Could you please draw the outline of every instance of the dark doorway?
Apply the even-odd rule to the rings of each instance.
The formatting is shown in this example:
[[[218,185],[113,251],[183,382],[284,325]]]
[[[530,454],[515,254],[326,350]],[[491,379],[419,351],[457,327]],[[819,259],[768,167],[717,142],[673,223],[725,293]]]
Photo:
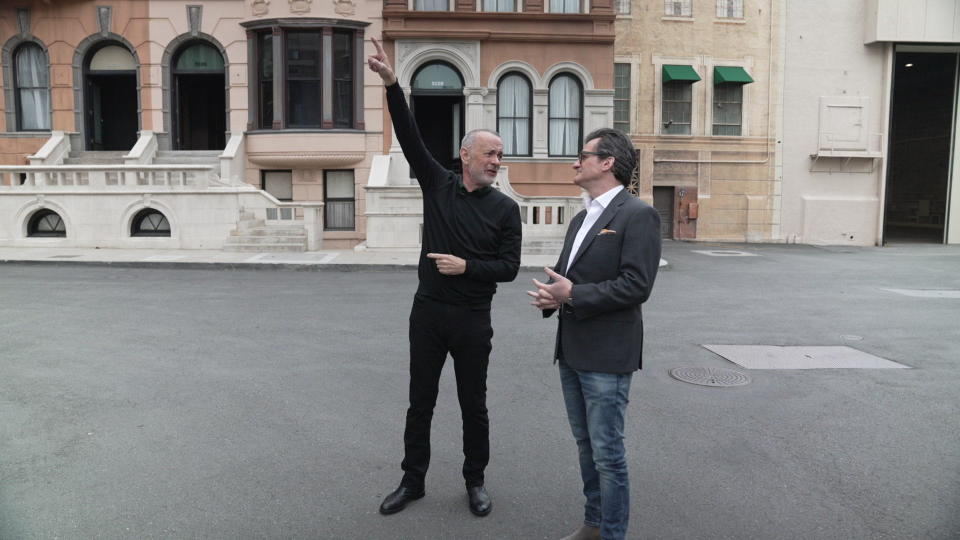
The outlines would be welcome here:
[[[86,149],[91,150],[130,150],[135,144],[137,137],[138,120],[136,86],[136,76],[132,73],[110,72],[106,74],[88,73],[86,77]]]
[[[226,124],[225,119],[226,110],[225,101],[224,78],[222,74],[202,75],[198,74],[176,76],[175,92],[176,96],[176,149],[187,150],[222,150],[225,145]]]
[[[899,52],[895,52],[887,182],[884,223],[884,242],[897,241],[943,243],[945,230],[957,69],[957,53],[927,52]]]
[[[436,160],[445,167],[460,173],[462,168],[459,156],[459,146],[464,133],[464,112],[463,79],[459,72],[449,63],[436,61],[426,64],[417,69],[412,79],[411,106],[418,128],[427,147]]]
[[[208,43],[195,41],[182,48],[174,58],[171,70],[173,81],[173,148],[181,150],[222,150],[225,145],[226,119],[226,95],[223,57],[219,51]]]
[[[660,216],[660,220],[661,237],[665,239],[672,239],[674,235],[673,227],[674,223],[674,204],[675,188],[672,186],[654,186],[653,193],[654,206]]]
[[[459,157],[459,144],[464,134],[463,123],[463,96],[421,95],[414,95],[412,99],[412,107],[416,122],[426,145],[434,157],[440,164],[449,169],[460,172],[461,165]]]

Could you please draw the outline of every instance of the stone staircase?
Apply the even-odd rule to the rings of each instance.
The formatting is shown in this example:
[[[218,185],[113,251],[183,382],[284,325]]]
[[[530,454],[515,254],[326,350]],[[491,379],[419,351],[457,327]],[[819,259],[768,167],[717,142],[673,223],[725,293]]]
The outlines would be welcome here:
[[[63,161],[63,165],[122,165],[124,160],[121,158],[129,152],[123,151],[81,151],[71,150],[67,157]]]
[[[178,150],[176,151],[158,151],[153,160],[154,164],[202,165],[209,165],[212,167],[219,167],[219,155],[223,152],[218,150]]]
[[[267,224],[264,220],[255,219],[251,213],[242,213],[236,229],[231,231],[223,247],[223,251],[242,252],[302,252],[307,251],[308,242],[306,229],[302,226],[292,225]]]

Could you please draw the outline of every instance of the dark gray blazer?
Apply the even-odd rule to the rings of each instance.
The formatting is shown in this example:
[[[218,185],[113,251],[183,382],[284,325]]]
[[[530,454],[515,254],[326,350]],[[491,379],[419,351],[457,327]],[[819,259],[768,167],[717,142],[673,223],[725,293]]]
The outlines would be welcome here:
[[[570,223],[555,271],[573,281],[572,302],[563,306],[560,311],[554,358],[575,369],[611,373],[629,373],[641,368],[643,333],[641,305],[650,295],[657,273],[661,256],[660,219],[657,210],[624,190],[617,194],[587,233],[569,269],[566,265],[574,239],[586,215],[586,211],[579,212]],[[543,317],[550,317],[555,310],[543,310]]]

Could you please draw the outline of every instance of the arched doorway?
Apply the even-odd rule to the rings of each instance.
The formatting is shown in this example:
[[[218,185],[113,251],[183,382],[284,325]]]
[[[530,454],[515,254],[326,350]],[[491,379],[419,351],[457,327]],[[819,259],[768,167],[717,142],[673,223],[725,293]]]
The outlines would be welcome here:
[[[173,119],[173,148],[181,150],[222,150],[225,145],[226,119],[225,62],[220,52],[210,44],[200,41],[193,41],[184,45],[175,55],[171,64]]]
[[[130,51],[118,43],[108,41],[88,52],[83,67],[84,79],[86,139],[85,144],[87,150],[130,150],[136,142],[138,123],[138,107],[136,75],[137,66],[134,58]]]
[[[433,156],[443,166],[459,172],[461,168],[459,153],[460,142],[464,134],[465,107],[463,90],[464,84],[461,74],[450,64],[439,60],[422,65],[414,74],[411,86],[411,108],[424,141]]]

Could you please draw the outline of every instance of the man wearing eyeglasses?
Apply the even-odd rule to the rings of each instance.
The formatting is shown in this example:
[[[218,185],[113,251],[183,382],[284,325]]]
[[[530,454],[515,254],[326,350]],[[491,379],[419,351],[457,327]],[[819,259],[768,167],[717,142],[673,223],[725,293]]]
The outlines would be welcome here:
[[[575,216],[568,229],[561,254],[554,269],[544,268],[550,279],[545,283],[533,279],[537,291],[527,291],[545,318],[560,312],[554,358],[558,362],[567,415],[578,449],[586,508],[582,526],[563,540],[624,539],[629,520],[629,485],[623,437],[625,415],[632,373],[641,368],[643,332],[641,305],[651,294],[661,255],[660,220],[656,210],[625,190],[637,162],[630,138],[615,129],[599,129],[589,134],[576,162],[574,183],[584,189],[585,210]]]

